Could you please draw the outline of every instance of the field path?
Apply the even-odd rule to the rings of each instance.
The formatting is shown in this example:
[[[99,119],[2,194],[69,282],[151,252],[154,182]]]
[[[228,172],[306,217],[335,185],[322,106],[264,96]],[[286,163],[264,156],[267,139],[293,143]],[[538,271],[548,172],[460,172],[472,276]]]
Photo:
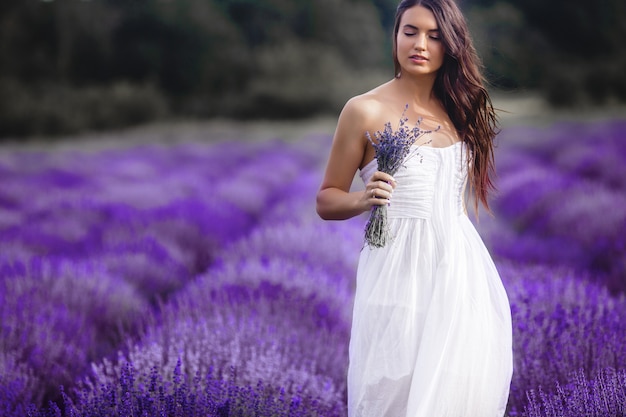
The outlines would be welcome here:
[[[89,132],[75,135],[50,138],[46,137],[6,140],[0,143],[0,151],[24,149],[39,150],[72,149],[96,150],[101,149],[120,148],[149,143],[160,143],[164,144],[194,141],[222,141],[226,140],[253,141],[279,139],[298,141],[304,138],[324,136],[332,136],[336,125],[338,115],[330,115],[301,120],[265,120],[243,121],[223,119],[164,121],[124,129],[101,132]],[[495,93],[492,98],[498,113],[502,129],[509,127],[523,125],[538,127],[547,127],[556,122],[564,122],[599,121],[609,119],[626,119],[626,105],[613,106],[602,108],[593,107],[564,110],[553,109],[540,97],[534,94],[520,93]],[[534,138],[527,138],[530,142]]]

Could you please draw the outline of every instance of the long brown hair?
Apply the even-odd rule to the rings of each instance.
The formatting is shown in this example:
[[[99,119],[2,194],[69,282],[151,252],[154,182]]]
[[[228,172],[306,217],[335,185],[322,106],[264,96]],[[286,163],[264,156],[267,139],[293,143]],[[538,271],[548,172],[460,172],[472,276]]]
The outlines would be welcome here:
[[[497,118],[489,95],[484,85],[481,62],[473,45],[465,19],[454,0],[402,0],[398,6],[395,19],[393,39],[393,55],[395,76],[399,78],[401,69],[397,54],[397,39],[401,18],[407,9],[419,5],[431,10],[435,17],[446,52],[443,64],[438,72],[434,87],[435,96],[440,100],[461,138],[468,146],[471,152],[468,156],[470,188],[474,194],[474,210],[478,211],[479,201],[489,212],[488,194],[495,189],[492,179],[495,174],[495,167],[493,141],[497,133]]]

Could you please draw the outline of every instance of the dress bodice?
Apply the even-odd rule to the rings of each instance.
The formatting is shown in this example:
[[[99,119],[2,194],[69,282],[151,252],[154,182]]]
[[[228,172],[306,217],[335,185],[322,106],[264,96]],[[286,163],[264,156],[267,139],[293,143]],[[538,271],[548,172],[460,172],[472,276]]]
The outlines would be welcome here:
[[[452,145],[444,147],[434,147],[426,145],[418,146],[413,146],[403,165],[394,176],[397,182],[388,211],[388,218],[416,218],[429,219],[436,217],[438,213],[464,213],[464,192],[467,175],[466,145],[462,142],[457,142]],[[359,173],[363,183],[367,183],[378,167],[375,158],[364,167]]]

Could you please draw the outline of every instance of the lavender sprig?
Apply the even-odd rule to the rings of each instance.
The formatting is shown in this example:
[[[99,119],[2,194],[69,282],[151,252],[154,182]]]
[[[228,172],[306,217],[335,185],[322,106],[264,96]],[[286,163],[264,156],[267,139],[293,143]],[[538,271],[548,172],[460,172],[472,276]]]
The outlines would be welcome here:
[[[405,161],[417,139],[423,135],[432,132],[432,130],[425,130],[420,128],[422,117],[418,118],[416,125],[412,128],[407,126],[408,119],[405,115],[408,105],[404,109],[397,131],[393,130],[390,122],[385,123],[385,127],[383,131],[376,131],[374,140],[369,132],[366,133],[368,139],[374,148],[378,171],[393,175],[398,171]],[[384,247],[391,238],[387,217],[387,205],[376,205],[372,209],[371,213],[365,228],[365,237],[367,244],[373,247]]]

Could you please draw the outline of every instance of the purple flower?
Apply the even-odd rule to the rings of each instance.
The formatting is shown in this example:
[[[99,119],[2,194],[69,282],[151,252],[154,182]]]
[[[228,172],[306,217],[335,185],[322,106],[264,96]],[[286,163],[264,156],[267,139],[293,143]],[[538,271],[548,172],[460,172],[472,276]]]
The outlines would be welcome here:
[[[131,328],[138,318],[147,308],[145,301],[139,297],[134,289],[96,264],[79,264],[63,261],[33,259],[29,263],[4,261],[0,263],[0,350],[4,353],[0,373],[7,378],[13,374],[16,382],[22,381],[31,390],[13,398],[23,405],[32,402],[36,404],[55,397],[58,393],[58,386],[72,384],[75,377],[87,371],[87,363],[109,352],[121,341],[123,330]],[[17,389],[13,384],[13,392]]]
[[[590,281],[590,277],[563,267],[527,266],[500,262],[499,269],[510,298],[513,320],[514,372],[511,390],[510,405],[519,412],[526,402],[526,392],[551,386],[556,382],[565,383],[570,374],[580,369],[593,376],[605,368],[626,369],[626,339],[620,336],[626,333],[626,295],[612,296],[605,288]]]
[[[422,135],[431,132],[420,129],[421,117],[412,129],[405,125],[408,119],[405,115],[408,106],[407,104],[400,120],[398,129],[394,131],[390,122],[385,123],[384,130],[375,132],[375,140],[371,136],[369,132],[365,132],[375,151],[375,158],[377,162],[377,170],[392,175],[394,175],[402,165],[411,151],[411,148]],[[368,244],[373,247],[384,247],[390,238],[387,222],[387,206],[381,205],[375,205],[372,209],[370,216],[365,228],[365,239]]]
[[[529,402],[524,408],[523,417],[576,417],[583,416],[616,417],[624,416],[626,412],[626,369],[616,370],[612,368],[605,368],[598,372],[594,378],[588,378],[583,370],[574,372],[568,381],[562,384],[556,384],[554,392],[547,392],[541,388],[529,391],[528,396]]]

